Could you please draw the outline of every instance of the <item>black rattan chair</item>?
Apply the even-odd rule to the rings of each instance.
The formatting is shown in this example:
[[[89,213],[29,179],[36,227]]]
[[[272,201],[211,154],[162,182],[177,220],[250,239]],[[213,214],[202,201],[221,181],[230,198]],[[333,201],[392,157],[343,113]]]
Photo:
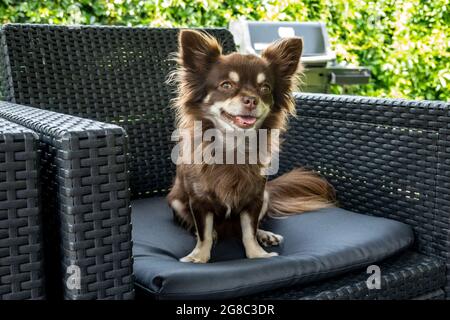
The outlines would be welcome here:
[[[0,119],[0,300],[35,299],[44,299],[42,237],[42,220],[38,196],[38,137],[33,131],[4,119]]]
[[[133,297],[130,215],[130,200],[166,194],[175,172],[170,157],[174,116],[168,107],[173,91],[163,81],[174,66],[169,54],[177,50],[177,29],[128,28],[124,27],[77,27],[11,24],[1,28],[1,91],[3,102],[0,108],[0,116],[30,128],[38,133],[41,141],[43,168],[42,172],[44,211],[55,237],[60,237],[60,247],[53,248],[53,278],[68,299],[106,298],[127,299]],[[368,275],[362,270],[307,286],[292,287],[261,294],[251,298],[326,299],[384,299],[443,298],[450,289],[450,278],[447,271],[450,253],[450,145],[448,138],[450,127],[450,104],[440,102],[395,100],[342,96],[301,94],[296,97],[299,117],[291,122],[281,154],[280,167],[282,172],[299,165],[315,169],[328,178],[336,188],[341,207],[358,212],[367,212],[405,222],[414,228],[416,239],[414,250],[379,263],[383,271],[382,290],[368,290],[365,281]],[[81,267],[81,289],[70,289],[62,285],[69,275],[64,272],[72,263]],[[210,29],[211,33],[223,41],[225,53],[235,49],[231,35],[224,29]]]

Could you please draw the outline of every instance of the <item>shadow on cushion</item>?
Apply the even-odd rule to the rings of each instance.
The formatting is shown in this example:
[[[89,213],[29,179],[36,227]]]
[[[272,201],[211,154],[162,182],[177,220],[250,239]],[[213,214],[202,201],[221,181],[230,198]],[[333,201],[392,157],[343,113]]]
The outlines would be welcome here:
[[[207,264],[180,263],[178,259],[188,254],[195,245],[195,238],[173,221],[171,209],[167,205],[165,198],[158,197],[133,201],[132,207],[134,270],[137,284],[159,299],[223,299],[243,296],[329,277],[372,264],[396,253],[410,246],[413,241],[413,231],[408,225],[392,220],[359,214],[337,208],[325,209],[283,219],[270,219],[264,222],[263,228],[284,236],[284,243],[279,247],[272,247],[267,251],[277,251],[281,256],[265,259],[246,259],[243,246],[238,239],[222,240],[213,248],[211,262]]]

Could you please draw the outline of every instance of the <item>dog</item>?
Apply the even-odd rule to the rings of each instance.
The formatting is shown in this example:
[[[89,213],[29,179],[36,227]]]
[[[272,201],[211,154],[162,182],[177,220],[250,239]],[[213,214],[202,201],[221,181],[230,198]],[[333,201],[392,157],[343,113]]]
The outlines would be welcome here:
[[[297,37],[283,38],[269,45],[260,56],[235,53],[223,55],[221,46],[215,38],[205,32],[185,29],[179,33],[179,50],[176,57],[178,66],[169,78],[177,84],[177,96],[173,104],[176,114],[176,127],[192,133],[196,122],[202,123],[202,133],[209,129],[224,131],[246,132],[264,129],[270,134],[276,130],[285,131],[288,117],[295,114],[295,103],[291,94],[300,68],[300,59],[303,47],[303,39]],[[286,216],[333,206],[335,199],[334,190],[328,182],[317,174],[303,169],[296,169],[275,179],[268,181],[262,170],[268,164],[259,160],[255,163],[218,164],[214,163],[185,163],[177,164],[175,180],[167,199],[177,221],[188,229],[194,230],[197,240],[196,245],[191,253],[179,260],[183,262],[204,263],[209,261],[213,244],[219,238],[234,235],[241,236],[247,258],[266,258],[276,256],[276,252],[267,252],[263,247],[278,245],[284,240],[282,236],[258,228],[264,216]],[[191,137],[181,139],[187,145],[192,145],[195,133]],[[274,143],[269,145],[272,151],[279,147]],[[203,141],[201,146],[206,147],[212,142]]]

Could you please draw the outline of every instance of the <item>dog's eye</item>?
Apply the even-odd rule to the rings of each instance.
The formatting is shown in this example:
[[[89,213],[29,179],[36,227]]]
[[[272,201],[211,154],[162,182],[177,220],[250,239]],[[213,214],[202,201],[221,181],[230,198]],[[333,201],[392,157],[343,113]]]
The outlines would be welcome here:
[[[221,83],[220,86],[222,88],[228,90],[232,88],[233,87],[232,83],[228,81],[225,81]]]
[[[260,89],[262,94],[268,94],[272,91],[271,90],[270,86],[266,85],[262,85]]]

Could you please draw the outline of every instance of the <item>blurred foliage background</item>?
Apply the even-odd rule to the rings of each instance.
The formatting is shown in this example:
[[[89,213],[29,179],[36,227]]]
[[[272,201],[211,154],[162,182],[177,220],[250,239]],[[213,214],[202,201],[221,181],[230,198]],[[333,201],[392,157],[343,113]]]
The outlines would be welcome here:
[[[373,77],[369,85],[348,87],[346,93],[386,97],[399,97],[415,99],[433,99],[450,101],[450,0],[260,0],[232,0],[224,1],[202,0],[100,0],[96,1],[80,0],[33,1],[13,0],[0,0],[0,18],[2,23],[16,22],[63,24],[105,24],[109,25],[185,27],[200,26],[214,26],[227,27],[229,21],[244,16],[247,20],[308,21],[325,21],[331,36],[332,46],[341,62],[370,67]],[[340,93],[343,88],[333,87],[334,93]]]

